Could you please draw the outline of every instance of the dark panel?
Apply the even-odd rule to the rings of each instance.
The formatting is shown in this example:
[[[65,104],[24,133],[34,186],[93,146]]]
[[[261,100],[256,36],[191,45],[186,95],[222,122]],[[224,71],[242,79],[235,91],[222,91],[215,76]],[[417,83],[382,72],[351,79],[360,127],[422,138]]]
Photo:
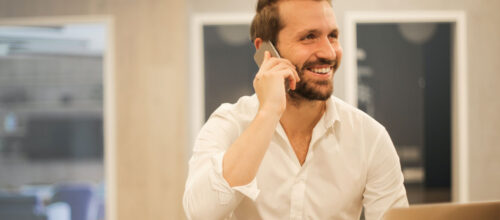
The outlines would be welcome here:
[[[366,59],[358,61],[358,66],[364,66],[372,70],[372,76],[360,77],[359,84],[366,85],[371,91],[372,101],[375,107],[374,114],[371,115],[385,126],[390,134],[396,146],[423,146],[423,125],[424,117],[423,112],[424,96],[423,89],[419,84],[419,80],[423,78],[424,72],[422,65],[423,61],[422,46],[411,43],[402,38],[398,30],[397,24],[358,24],[357,31],[358,48],[362,48],[366,53]],[[366,110],[363,106],[359,106],[361,110]]]
[[[255,49],[248,35],[249,25],[210,25],[204,27],[204,43],[205,97],[205,121],[210,116],[213,111],[223,103],[232,103],[236,102],[238,98],[244,95],[250,95],[254,93],[252,82],[255,74],[257,73],[258,69],[253,59]],[[221,29],[230,33],[238,32],[238,36],[248,38],[243,42],[229,42],[222,37],[220,33]]]
[[[413,173],[413,179],[409,178],[405,179],[410,202],[418,203],[450,201],[451,165],[451,58],[451,23],[417,24],[409,24],[386,23],[382,24],[357,24],[357,43],[362,55],[358,59],[358,98],[359,108],[371,115],[386,127],[392,138],[400,156],[403,170]],[[415,178],[418,170],[423,171],[423,178]]]
[[[426,187],[450,187],[451,183],[451,91],[451,79],[450,75],[451,71],[451,24],[439,24],[434,37],[424,46],[425,70],[426,83],[425,96],[425,151],[424,149],[426,173],[425,178]]]
[[[91,117],[33,117],[29,119],[27,129],[26,135],[23,142],[23,150],[26,156],[32,160],[51,159],[72,159],[97,158],[102,159],[103,153],[103,140],[102,119]]]

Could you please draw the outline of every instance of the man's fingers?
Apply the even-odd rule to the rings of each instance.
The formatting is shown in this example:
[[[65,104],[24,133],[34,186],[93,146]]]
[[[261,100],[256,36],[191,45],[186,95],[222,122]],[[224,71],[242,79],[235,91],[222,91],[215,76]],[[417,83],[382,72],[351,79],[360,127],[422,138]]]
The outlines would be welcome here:
[[[271,71],[279,71],[288,69],[292,69],[291,67],[284,63],[280,62],[278,63],[272,67]]]
[[[300,80],[300,78],[297,71],[294,69],[294,75],[295,77],[297,82],[301,81]]]
[[[285,69],[278,71],[275,73],[281,75],[281,78],[282,76],[284,80],[288,80],[289,82],[290,89],[295,90],[296,86],[296,79],[294,75],[294,71],[291,69]]]
[[[269,74],[277,74],[282,75],[280,76],[286,79],[284,80],[289,80],[290,89],[294,90],[295,88],[294,84],[295,85],[299,80],[300,82],[300,78],[296,70],[296,68],[293,68],[286,64],[282,62],[280,62],[280,63],[276,65],[266,73]],[[284,75],[282,74],[287,73]]]
[[[292,64],[288,59],[272,57],[269,51],[265,51],[264,54],[264,60],[263,60],[261,68],[269,69],[273,68],[278,65],[282,66],[285,65],[293,69],[296,69],[295,65]]]
[[[280,65],[275,66],[276,70],[276,71],[283,70],[291,70],[292,72],[292,76],[290,77],[293,77],[296,82],[300,81],[300,78],[296,69],[295,66],[291,67],[289,65],[281,63]]]
[[[271,69],[280,64],[280,59],[272,57],[271,57],[269,52],[267,50],[264,55],[264,59],[261,66],[261,69]]]
[[[275,75],[280,75],[283,79],[288,81],[289,87],[290,89],[295,90],[296,84],[300,79],[295,66],[287,59],[271,57],[270,51],[264,51],[264,60],[260,70],[264,70],[256,75],[255,80],[259,80],[261,78],[267,78],[267,76]]]
[[[295,71],[294,71],[289,78],[290,83],[289,84],[291,90],[295,90],[296,88],[296,86],[297,82],[301,79],[299,79],[295,76],[297,75]]]
[[[290,60],[282,58],[279,59],[282,61],[283,61],[283,63],[287,65],[291,68],[296,69],[296,67]]]
[[[286,59],[282,59],[285,63],[292,67],[296,67],[295,66],[290,60]]]
[[[271,56],[270,52],[266,50],[264,53],[264,61],[268,60]]]
[[[283,62],[285,65],[293,71],[293,77],[294,77],[296,82],[300,81],[300,78],[298,74],[296,66],[292,64],[289,60],[285,59],[281,59],[285,61],[286,62]]]

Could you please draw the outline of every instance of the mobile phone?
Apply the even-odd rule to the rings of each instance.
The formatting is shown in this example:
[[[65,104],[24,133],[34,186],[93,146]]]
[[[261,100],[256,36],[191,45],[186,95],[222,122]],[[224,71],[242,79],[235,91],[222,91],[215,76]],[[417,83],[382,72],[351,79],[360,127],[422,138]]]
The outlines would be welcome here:
[[[272,43],[269,41],[263,41],[259,49],[257,49],[254,55],[254,59],[257,65],[260,67],[264,59],[264,53],[265,51],[269,51],[271,53],[271,57],[275,57],[280,58],[280,56],[279,54]]]

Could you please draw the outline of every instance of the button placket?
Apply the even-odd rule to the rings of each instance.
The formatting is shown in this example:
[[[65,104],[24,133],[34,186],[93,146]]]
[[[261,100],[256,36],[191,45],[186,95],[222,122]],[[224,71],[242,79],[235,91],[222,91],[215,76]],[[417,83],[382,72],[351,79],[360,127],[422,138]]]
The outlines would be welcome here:
[[[299,220],[303,218],[304,214],[304,209],[305,191],[306,187],[307,169],[301,169],[301,170],[296,177],[292,190],[291,194],[290,219],[297,220]]]

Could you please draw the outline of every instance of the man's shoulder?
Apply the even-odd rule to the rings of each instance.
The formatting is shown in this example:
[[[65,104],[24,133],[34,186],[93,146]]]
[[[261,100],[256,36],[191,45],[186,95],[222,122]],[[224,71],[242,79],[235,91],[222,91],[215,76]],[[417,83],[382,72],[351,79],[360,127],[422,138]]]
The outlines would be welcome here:
[[[236,120],[246,120],[250,119],[250,120],[254,117],[257,112],[259,104],[257,97],[254,93],[253,95],[249,96],[243,96],[238,99],[236,103],[223,103],[212,113],[211,117],[216,116],[231,117]]]
[[[361,110],[346,102],[339,98],[333,96],[331,97],[337,111],[337,113],[342,124],[347,124],[356,127],[361,126],[365,128],[381,129],[385,129],[384,126],[377,121],[371,116]]]

